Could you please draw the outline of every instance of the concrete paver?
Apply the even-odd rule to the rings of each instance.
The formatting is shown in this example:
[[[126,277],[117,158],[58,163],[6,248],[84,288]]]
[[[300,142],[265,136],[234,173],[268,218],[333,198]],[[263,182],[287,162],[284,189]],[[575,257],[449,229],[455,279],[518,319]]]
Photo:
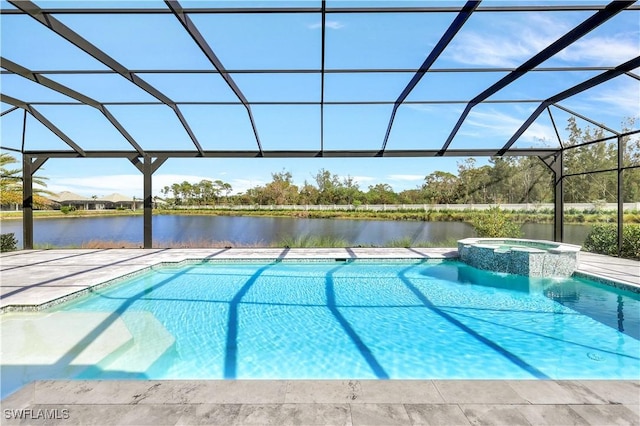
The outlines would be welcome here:
[[[78,381],[40,381],[28,384],[2,401],[3,424],[155,424],[338,424],[351,425],[374,424],[536,424],[640,424],[640,381],[476,381],[454,380],[379,381],[372,380],[312,381],[259,380],[253,381],[195,381],[187,380],[165,381]],[[455,257],[454,249],[354,249],[180,249],[38,250],[0,254],[2,294],[1,307],[19,304],[40,305],[54,299],[126,274],[142,270],[160,262],[175,262],[188,259],[392,258],[434,259]],[[581,253],[579,271],[640,286],[639,263],[590,254]],[[69,417],[65,419],[35,418],[39,409],[59,414],[66,409]],[[31,418],[19,420],[12,413],[20,412]],[[11,410],[8,419],[4,410]]]
[[[403,384],[392,381],[351,381],[354,386],[363,389],[374,382],[381,401],[384,394],[389,395],[389,402],[368,402],[288,402],[309,400],[320,401],[325,400],[324,393],[344,388],[344,381],[315,381],[323,383],[312,390],[299,386],[298,381],[269,380],[154,381],[117,380],[111,381],[63,381],[39,381],[26,386],[2,401],[2,409],[11,412],[27,409],[33,414],[40,410],[67,411],[71,418],[55,422],[33,419],[28,424],[264,424],[276,425],[291,424],[338,424],[343,425],[400,424],[492,424],[531,424],[550,425],[573,424],[584,425],[623,424],[640,425],[640,406],[599,399],[578,404],[567,404],[562,401],[581,399],[586,394],[595,394],[604,387],[618,387],[628,394],[629,399],[640,400],[640,381],[597,381],[571,382],[554,402],[553,394],[547,395],[543,404],[529,401],[520,402],[510,394],[509,389],[520,389],[537,381],[509,381],[508,387],[501,381],[446,381],[455,392],[449,392],[441,402],[427,402],[431,397],[426,393],[424,403],[416,402],[417,398],[409,392],[405,401],[393,394]],[[490,394],[488,398],[474,398],[488,402],[470,403],[470,396],[459,390],[465,387]],[[432,388],[445,389],[444,381],[413,381],[416,388],[428,389]],[[16,419],[5,417],[3,424],[20,424]],[[538,392],[547,392],[550,388],[538,388]],[[314,381],[303,381],[310,385]]]
[[[435,380],[434,382],[436,387],[446,402],[450,403],[479,404],[506,403],[519,404],[528,402],[514,390],[507,381],[479,380],[468,381],[462,380]]]
[[[405,408],[411,421],[411,425],[440,425],[444,426],[455,425],[471,425],[471,424],[458,404],[405,404]]]
[[[529,422],[523,413],[520,412],[517,405],[497,404],[466,404],[460,406],[464,414],[471,424],[476,425],[517,426],[530,426]]]
[[[635,260],[625,259],[585,252],[578,253],[578,271],[591,275],[606,279],[610,279],[631,285],[640,286],[640,262]]]
[[[377,404],[355,404],[351,405],[351,411],[352,421],[354,425],[379,425],[383,426],[392,425],[411,425],[411,420],[403,404],[385,404],[379,403]]]
[[[590,425],[627,425],[632,426],[640,424],[640,418],[638,417],[638,413],[631,408],[623,405],[571,405],[570,408],[574,411]]]
[[[522,405],[517,407],[517,409],[531,425],[589,425],[588,421],[582,417],[568,406],[564,405]]]
[[[595,404],[604,403],[605,399],[595,394],[588,387],[582,386],[579,382],[569,381],[536,380],[534,381],[507,381],[508,385],[512,388],[526,401],[531,404]]]

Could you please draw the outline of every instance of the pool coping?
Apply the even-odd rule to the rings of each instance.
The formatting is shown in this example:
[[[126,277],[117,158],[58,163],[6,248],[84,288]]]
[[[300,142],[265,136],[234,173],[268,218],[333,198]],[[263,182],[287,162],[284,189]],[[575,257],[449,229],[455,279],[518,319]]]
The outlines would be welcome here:
[[[459,260],[458,251],[453,248],[430,249],[426,248],[385,248],[305,249],[239,249],[209,250],[195,249],[154,249],[150,250],[136,249],[78,250],[39,250],[3,253],[0,257],[2,263],[0,288],[8,286],[5,279],[7,271],[23,267],[28,268],[30,264],[14,267],[6,264],[6,259],[11,260],[11,254],[30,253],[37,254],[42,251],[48,255],[75,253],[81,252],[77,256],[92,255],[99,256],[103,253],[131,253],[148,252],[159,255],[157,260],[150,259],[147,263],[137,268],[133,267],[122,273],[107,273],[106,277],[96,279],[93,283],[79,286],[75,283],[69,287],[67,291],[60,291],[53,297],[38,297],[39,303],[12,303],[6,300],[4,289],[0,307],[0,315],[11,312],[34,312],[41,311],[91,293],[99,289],[116,284],[124,280],[143,274],[160,267],[178,267],[185,264],[194,263],[236,262],[310,262],[343,261],[373,262],[388,261],[432,261]],[[588,270],[581,270],[580,264],[572,276],[591,280],[607,285],[640,294],[640,277],[636,283],[621,280],[614,277]],[[580,252],[581,257],[601,256],[603,263],[611,264],[610,257]],[[27,287],[26,291],[37,294],[40,286],[36,283]],[[182,253],[183,257],[172,260],[173,253]],[[49,263],[54,267],[57,262],[48,260],[39,263]],[[640,274],[640,262],[624,260],[627,262],[635,262]],[[55,283],[61,279],[49,279]]]

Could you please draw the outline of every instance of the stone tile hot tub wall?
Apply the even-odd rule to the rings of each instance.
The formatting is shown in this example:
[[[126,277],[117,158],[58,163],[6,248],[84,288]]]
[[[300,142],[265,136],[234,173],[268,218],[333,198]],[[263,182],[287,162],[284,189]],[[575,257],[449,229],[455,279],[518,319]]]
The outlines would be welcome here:
[[[552,276],[567,277],[572,275],[577,265],[577,254],[580,250],[580,246],[566,244],[547,241],[516,239],[469,238],[458,241],[458,250],[460,259],[471,266],[481,269],[515,274],[534,277]]]

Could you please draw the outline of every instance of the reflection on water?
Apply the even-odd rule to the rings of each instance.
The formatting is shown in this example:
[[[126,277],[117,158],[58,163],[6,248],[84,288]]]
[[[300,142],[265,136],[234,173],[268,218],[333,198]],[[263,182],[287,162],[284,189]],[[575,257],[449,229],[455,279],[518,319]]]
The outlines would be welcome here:
[[[233,216],[158,215],[153,217],[153,232],[154,244],[159,247],[173,243],[190,243],[195,247],[214,241],[247,246],[267,246],[276,244],[284,239],[309,235],[344,240],[351,246],[366,245],[383,246],[391,241],[408,238],[414,244],[421,242],[437,243],[475,236],[473,228],[467,223],[449,222],[391,221],[287,218],[249,217]],[[143,236],[143,218],[139,216],[121,216],[117,217],[40,219],[34,221],[34,244],[47,244],[58,247],[77,246],[93,240],[120,241],[142,244]],[[523,229],[524,237],[535,239],[552,239],[552,224],[524,224]],[[589,225],[565,225],[566,242],[581,244],[589,231]],[[21,245],[22,233],[22,221],[4,220],[2,224],[2,233],[13,232]]]
[[[511,274],[491,272],[478,269],[470,267],[459,268],[459,282],[468,283],[482,286],[521,292],[526,293],[530,293],[530,284],[531,278],[524,276]]]
[[[530,293],[530,278],[524,276],[492,272],[475,268],[461,263],[457,268],[453,268],[449,265],[433,266],[422,271],[423,275],[462,284],[476,285],[526,293]]]
[[[569,282],[557,283],[549,287],[544,290],[544,295],[549,298],[563,305],[579,302],[579,298],[580,298],[576,283],[572,281],[567,281]]]
[[[640,295],[631,292],[592,282],[588,282],[581,279],[569,279],[546,289],[544,293],[547,297],[582,314],[590,317],[636,339],[640,340]]]
[[[446,265],[432,266],[421,271],[423,275],[464,285],[470,285],[494,288],[522,293],[538,294],[602,323],[634,338],[640,340],[640,295],[613,287],[578,278],[536,278],[485,271],[462,264],[456,268]]]

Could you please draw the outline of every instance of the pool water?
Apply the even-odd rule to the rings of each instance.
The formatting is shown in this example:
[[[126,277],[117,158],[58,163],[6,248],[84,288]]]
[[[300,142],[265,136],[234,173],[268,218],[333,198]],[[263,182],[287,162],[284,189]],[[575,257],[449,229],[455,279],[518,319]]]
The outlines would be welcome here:
[[[108,319],[121,318],[133,332],[145,327],[135,323],[136,313],[152,316],[174,340],[140,370],[135,369],[140,357],[150,358],[139,349],[124,350],[74,375],[78,378],[225,379],[575,379],[640,379],[640,295],[578,278],[531,278],[479,270],[457,261],[357,261],[285,262],[216,262],[187,264],[181,267],[161,267],[117,285],[97,290],[92,294],[39,314],[92,312],[109,314]]]

